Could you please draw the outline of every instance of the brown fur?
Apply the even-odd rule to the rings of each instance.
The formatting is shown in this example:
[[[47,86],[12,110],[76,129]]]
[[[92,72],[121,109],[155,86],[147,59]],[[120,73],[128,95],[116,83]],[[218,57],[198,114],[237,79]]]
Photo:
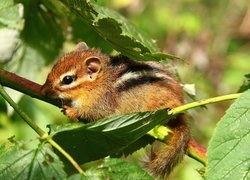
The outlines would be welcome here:
[[[107,116],[122,114],[132,112],[155,110],[162,108],[173,108],[179,106],[183,103],[183,94],[182,89],[171,73],[162,66],[156,63],[143,63],[130,60],[126,60],[117,58],[117,62],[111,62],[111,60],[107,55],[103,54],[98,50],[92,49],[87,50],[77,50],[63,57],[57,62],[48,76],[47,80],[43,86],[42,90],[46,95],[61,99],[65,102],[63,108],[65,114],[73,118],[83,118],[94,121]],[[151,152],[149,156],[149,162],[145,162],[145,166],[152,175],[156,176],[167,177],[172,170],[182,159],[187,149],[187,145],[190,139],[190,134],[188,126],[184,116],[180,115],[175,119],[171,120],[167,125],[172,130],[172,134],[166,144],[157,142],[153,143]],[[124,74],[129,73],[129,66],[137,73],[144,70],[139,69],[145,66],[147,75],[147,71],[154,72],[154,69],[162,74],[162,78],[155,79],[136,84],[129,88],[123,87],[119,92],[114,84]],[[85,59],[96,56],[100,61],[100,70],[92,81],[86,69]],[[76,82],[78,86],[67,88],[63,87],[60,83],[60,76],[71,70],[75,70],[77,77]],[[137,83],[133,81],[132,83]]]

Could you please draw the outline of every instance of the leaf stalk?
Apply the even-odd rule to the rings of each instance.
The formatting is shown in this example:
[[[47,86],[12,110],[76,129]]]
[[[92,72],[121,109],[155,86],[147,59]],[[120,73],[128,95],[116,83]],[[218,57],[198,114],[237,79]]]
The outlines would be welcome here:
[[[203,100],[199,100],[195,102],[190,103],[174,108],[169,111],[169,114],[174,115],[176,115],[182,113],[184,111],[197,107],[209,104],[220,102],[224,101],[231,100],[238,98],[242,93],[237,93],[235,94],[231,94],[215,97]]]

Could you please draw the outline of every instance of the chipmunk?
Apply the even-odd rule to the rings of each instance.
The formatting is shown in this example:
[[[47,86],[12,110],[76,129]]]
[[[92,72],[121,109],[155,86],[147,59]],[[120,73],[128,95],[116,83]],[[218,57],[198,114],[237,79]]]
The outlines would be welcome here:
[[[153,62],[141,62],[132,60],[124,56],[109,57],[109,56],[96,49],[89,49],[82,43],[77,45],[76,50],[60,58],[54,66],[49,74],[45,83],[42,87],[42,93],[47,96],[61,99],[63,103],[62,109],[65,114],[74,119],[86,119],[90,121],[95,121],[108,116],[119,115],[132,112],[147,111],[155,110],[163,108],[174,108],[183,104],[183,90],[172,74],[160,64]],[[150,174],[156,177],[167,177],[173,169],[182,159],[187,150],[187,146],[190,139],[190,131],[184,115],[179,115],[174,119],[170,120],[166,125],[170,128],[172,132],[166,144],[158,142],[153,143],[148,159],[144,166],[148,170]]]

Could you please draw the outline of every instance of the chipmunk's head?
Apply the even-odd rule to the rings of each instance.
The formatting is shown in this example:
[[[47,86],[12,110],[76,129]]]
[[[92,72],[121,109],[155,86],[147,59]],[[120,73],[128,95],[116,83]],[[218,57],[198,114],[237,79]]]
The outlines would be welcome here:
[[[78,43],[76,50],[60,58],[54,66],[49,74],[45,83],[42,87],[42,93],[47,96],[54,98],[59,98],[65,100],[71,100],[75,98],[79,95],[79,89],[82,89],[83,86],[86,91],[91,90],[91,83],[95,82],[101,75],[106,65],[106,61],[108,61],[108,56],[102,54],[99,50],[93,49],[88,49],[84,43]]]

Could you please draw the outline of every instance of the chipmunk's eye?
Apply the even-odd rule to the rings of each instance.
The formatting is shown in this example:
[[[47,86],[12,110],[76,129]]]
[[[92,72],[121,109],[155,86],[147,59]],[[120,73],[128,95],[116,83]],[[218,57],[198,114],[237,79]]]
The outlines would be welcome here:
[[[72,83],[76,78],[77,77],[73,76],[68,75],[66,76],[62,79],[62,84],[64,85],[68,85]]]

